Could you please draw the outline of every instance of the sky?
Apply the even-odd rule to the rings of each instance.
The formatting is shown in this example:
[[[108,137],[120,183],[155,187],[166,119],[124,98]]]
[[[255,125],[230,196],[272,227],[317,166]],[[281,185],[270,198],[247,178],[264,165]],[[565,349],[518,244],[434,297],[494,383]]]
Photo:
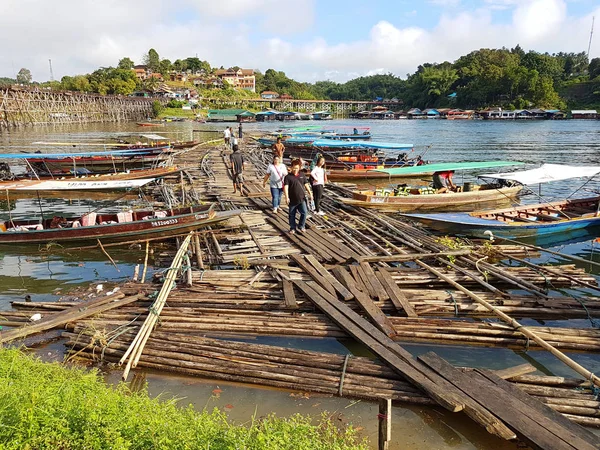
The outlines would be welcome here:
[[[360,76],[382,73],[393,73],[404,78],[421,64],[456,60],[460,56],[481,48],[511,48],[519,44],[523,49],[549,53],[587,51],[593,15],[597,20],[589,58],[600,57],[600,0],[241,0],[0,0],[0,27],[4,41],[0,48],[0,76],[13,77],[23,67],[30,69],[35,81],[50,80],[48,59],[52,60],[54,78],[91,72],[99,67],[115,66],[125,55],[139,64],[149,48],[155,48],[161,57],[173,60],[196,56],[214,66],[254,68],[263,72],[269,68],[284,71],[289,76],[300,81],[330,80],[340,82]]]

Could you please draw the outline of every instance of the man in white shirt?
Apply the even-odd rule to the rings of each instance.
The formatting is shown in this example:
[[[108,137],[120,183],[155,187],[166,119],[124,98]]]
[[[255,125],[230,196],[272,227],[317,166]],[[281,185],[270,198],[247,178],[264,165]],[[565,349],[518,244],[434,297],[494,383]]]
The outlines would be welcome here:
[[[230,141],[231,133],[229,127],[227,127],[223,132],[225,145],[228,146],[230,145]]]

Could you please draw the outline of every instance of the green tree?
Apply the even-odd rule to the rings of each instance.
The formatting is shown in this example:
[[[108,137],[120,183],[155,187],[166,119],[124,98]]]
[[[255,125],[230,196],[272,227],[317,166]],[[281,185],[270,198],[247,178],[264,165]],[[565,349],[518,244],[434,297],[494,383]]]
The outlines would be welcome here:
[[[173,69],[177,71],[183,71],[187,70],[187,62],[179,59],[177,59],[173,64]]]
[[[155,92],[159,86],[160,85],[160,81],[156,78],[154,77],[150,77],[143,81],[141,85],[143,89],[144,89],[150,92]]]
[[[134,61],[127,57],[123,57],[119,62],[117,68],[122,69],[129,70],[133,69],[135,64],[134,65]]]
[[[207,61],[203,61],[196,57],[189,57],[184,60],[186,64],[186,69],[189,69],[194,72],[203,70],[208,73],[211,72],[211,66]]]
[[[27,84],[31,83],[32,79],[32,75],[29,69],[25,68],[21,68],[18,73],[16,77],[16,81],[19,83],[23,84]]]
[[[589,72],[589,76],[590,80],[592,80],[599,76],[600,76],[600,58],[594,58],[590,61],[588,70]]]
[[[153,117],[156,117],[160,115],[160,114],[163,110],[164,109],[162,105],[158,100],[154,100],[152,103],[152,109]]]
[[[152,47],[144,57],[144,64],[149,67],[152,71],[153,72],[158,72],[160,63],[160,58],[158,52],[154,49]]]
[[[459,78],[456,70],[447,65],[445,66],[439,66],[427,67],[420,74],[421,81],[427,92],[427,94],[433,97],[438,97],[448,92],[454,82]]]
[[[167,76],[170,71],[174,69],[173,68],[171,61],[168,59],[163,59],[162,61],[161,59],[159,66],[159,71],[157,71],[163,75],[163,76]]]

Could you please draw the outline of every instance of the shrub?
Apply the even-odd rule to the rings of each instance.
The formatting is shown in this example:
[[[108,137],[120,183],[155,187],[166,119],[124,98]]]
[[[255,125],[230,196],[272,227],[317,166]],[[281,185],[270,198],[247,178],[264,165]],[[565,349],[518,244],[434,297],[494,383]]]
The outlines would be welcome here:
[[[162,111],[163,110],[163,106],[162,105],[158,100],[154,100],[152,103],[152,112],[154,117],[158,117]]]
[[[284,419],[271,416],[258,420],[253,419],[249,427],[231,425],[225,414],[218,410],[198,412],[190,406],[179,408],[176,400],[151,399],[146,392],[131,392],[125,383],[114,388],[108,387],[97,372],[78,368],[67,368],[57,363],[44,363],[15,349],[0,349],[0,448],[8,450],[19,449],[90,449],[141,449],[272,449],[341,450],[352,449],[367,450],[366,444],[358,441],[354,430],[339,431],[330,420],[322,418],[320,425],[313,425],[310,419],[299,415]]]

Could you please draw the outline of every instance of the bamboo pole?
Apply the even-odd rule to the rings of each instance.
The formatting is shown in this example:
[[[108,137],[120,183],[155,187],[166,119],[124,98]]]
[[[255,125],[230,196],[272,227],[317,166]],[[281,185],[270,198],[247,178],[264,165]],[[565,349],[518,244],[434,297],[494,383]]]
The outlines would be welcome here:
[[[147,270],[148,261],[149,251],[149,241],[146,241],[145,252],[145,256],[143,270],[141,280],[140,282],[142,283],[146,282],[145,281]]]
[[[471,298],[484,306],[489,310],[493,312],[504,321],[520,332],[528,338],[533,340],[542,348],[550,352],[569,367],[596,385],[600,387],[600,378],[548,343],[536,334],[532,332],[526,327],[522,326],[519,322],[509,316],[479,296],[465,288],[434,268],[420,261],[416,261],[420,266],[428,270],[454,287],[467,295]]]
[[[120,272],[119,268],[118,267],[113,259],[108,253],[105,249],[103,245],[100,240],[101,239],[97,239],[98,246],[99,246],[102,251],[108,258],[118,272]]]
[[[193,232],[190,232],[185,238],[170,267],[166,278],[156,300],[150,310],[152,312],[147,317],[144,323],[128,349],[120,360],[119,364],[122,364],[129,358],[126,366],[124,370],[122,378],[126,380],[131,368],[135,368],[143,351],[145,344],[149,337],[152,330],[156,323],[170,292],[173,288],[178,272],[182,266],[184,255],[186,254]]]

